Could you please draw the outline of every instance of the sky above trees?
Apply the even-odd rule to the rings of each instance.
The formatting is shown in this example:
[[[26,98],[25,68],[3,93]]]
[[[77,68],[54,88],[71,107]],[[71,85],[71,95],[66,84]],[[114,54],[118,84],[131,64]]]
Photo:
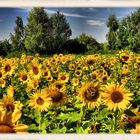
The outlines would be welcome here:
[[[136,11],[137,8],[45,8],[45,9],[48,14],[48,16],[50,16],[56,12],[59,11],[65,15],[67,20],[69,23],[72,30],[72,38],[74,38],[82,33],[87,33],[85,34],[91,35],[100,42],[104,42],[106,39],[106,34],[108,31],[108,27],[107,29],[106,23],[108,16],[112,14],[115,14],[118,20],[120,20],[133,12]],[[8,39],[10,33],[13,33],[15,25],[15,22],[16,16],[21,16],[25,25],[27,21],[27,17],[29,12],[31,9],[32,8],[0,8],[0,40]]]

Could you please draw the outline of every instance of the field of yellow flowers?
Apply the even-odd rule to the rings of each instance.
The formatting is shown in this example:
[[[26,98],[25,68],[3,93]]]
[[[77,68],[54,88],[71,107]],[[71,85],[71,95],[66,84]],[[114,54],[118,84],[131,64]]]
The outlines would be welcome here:
[[[35,56],[31,56],[23,54],[20,58],[4,58],[0,57],[0,133],[140,133],[140,113],[139,109],[140,105],[140,55],[127,50],[118,52],[118,54],[110,55],[92,54],[94,55],[77,55],[69,54],[65,55],[61,54],[56,54],[51,57],[42,57],[37,54]]]

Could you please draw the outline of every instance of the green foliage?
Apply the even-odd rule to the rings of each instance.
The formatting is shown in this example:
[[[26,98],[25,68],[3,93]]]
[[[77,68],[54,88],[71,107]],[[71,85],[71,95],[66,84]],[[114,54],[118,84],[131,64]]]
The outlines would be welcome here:
[[[10,52],[11,54],[11,46],[8,40],[6,38],[4,41],[0,41],[0,54],[1,56],[5,56],[9,54]]]
[[[70,28],[69,24],[66,19],[64,15],[59,12],[55,13],[55,14],[51,16],[50,21],[51,26],[51,30],[50,34],[51,44],[47,50],[50,53],[58,53],[62,51],[63,51],[63,46],[69,39],[72,33],[71,29]]]
[[[30,12],[27,19],[27,24],[25,29],[26,29],[25,46],[27,50],[28,51],[34,53],[36,52],[41,53],[46,52],[46,49],[48,45],[49,35],[50,26],[49,25],[49,19],[47,14],[44,9],[45,8],[33,8]]]
[[[117,41],[116,34],[118,32],[116,32],[118,28],[119,25],[115,15],[110,15],[107,21],[107,26],[109,29],[109,31],[106,36],[108,41],[109,49],[113,50],[117,49],[116,46],[116,39]]]
[[[88,35],[87,35],[84,33],[82,34],[78,37],[75,39],[75,40],[79,42],[79,44],[83,45],[84,47],[85,45],[85,50],[87,51],[91,51],[95,53],[96,52],[101,49],[100,45],[92,36]]]
[[[15,21],[16,25],[15,29],[14,30],[14,34],[10,34],[10,38],[13,52],[14,51],[21,51],[25,50],[24,45],[25,34],[24,27],[23,23],[22,18],[17,16]]]

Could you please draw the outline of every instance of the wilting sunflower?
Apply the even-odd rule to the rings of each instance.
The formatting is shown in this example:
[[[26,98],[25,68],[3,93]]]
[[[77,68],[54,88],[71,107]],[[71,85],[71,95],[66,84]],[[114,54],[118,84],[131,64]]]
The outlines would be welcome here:
[[[91,107],[94,108],[99,106],[101,102],[101,89],[99,84],[97,83],[89,82],[81,85],[83,86],[80,88],[79,88],[78,92],[78,96],[85,106]]]
[[[58,88],[54,87],[49,87],[44,89],[43,88],[42,93],[46,95],[47,98],[51,99],[51,102],[52,106],[60,106],[65,104],[67,100],[67,96],[65,92],[65,88],[64,90],[59,90]]]
[[[131,96],[134,94],[130,93],[130,91],[123,86],[125,85],[120,85],[117,83],[113,82],[111,83],[110,83],[104,86],[103,89],[104,93],[103,91],[103,100],[105,104],[108,108],[110,110],[116,111],[117,109],[122,110],[128,109],[127,108],[130,102],[130,100],[132,100]]]
[[[30,107],[35,109],[41,112],[46,111],[47,111],[47,110],[50,105],[50,99],[45,97],[47,96],[46,95],[38,92],[34,93],[31,97],[30,95],[29,105]]]
[[[135,129],[130,130],[131,133],[136,134],[140,134],[140,124],[136,124]]]
[[[27,133],[27,130],[28,126],[24,124],[20,124],[16,122],[20,119],[21,115],[21,112],[19,110],[15,110],[15,111],[14,113],[10,112],[8,112],[5,110],[1,108],[0,111],[0,133]]]

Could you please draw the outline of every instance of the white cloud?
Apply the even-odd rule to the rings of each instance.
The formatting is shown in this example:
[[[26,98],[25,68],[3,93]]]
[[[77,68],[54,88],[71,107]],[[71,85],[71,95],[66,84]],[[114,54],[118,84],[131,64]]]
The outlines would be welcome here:
[[[74,13],[73,13],[59,12],[66,16],[71,17],[85,18],[89,18],[89,17],[78,14]],[[46,12],[52,14],[56,13],[57,11],[50,10],[46,9]]]
[[[100,26],[100,27],[105,25],[105,22],[100,20],[86,20],[86,23],[91,26]]]

